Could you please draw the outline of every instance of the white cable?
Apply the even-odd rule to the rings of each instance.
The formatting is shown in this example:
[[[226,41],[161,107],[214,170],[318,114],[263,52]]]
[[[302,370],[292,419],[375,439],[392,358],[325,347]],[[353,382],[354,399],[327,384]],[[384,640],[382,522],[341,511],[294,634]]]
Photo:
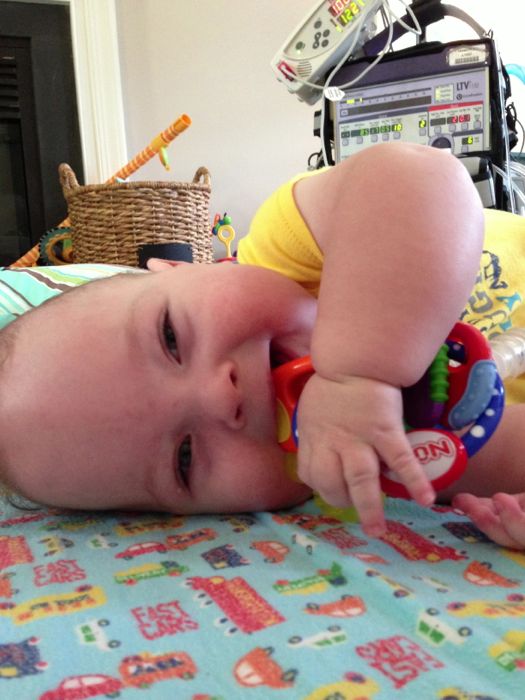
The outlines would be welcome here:
[[[382,9],[386,11],[387,17],[388,29],[389,33],[384,46],[372,63],[365,67],[361,73],[349,82],[336,86],[341,89],[347,89],[358,82],[371,70],[376,66],[391,47],[394,28],[393,29],[394,20],[398,22],[412,34],[421,35],[422,31],[418,21],[411,8],[408,7],[403,0],[398,0],[406,9],[417,27],[411,27],[397,17],[390,5],[390,0],[384,0]],[[357,41],[357,33],[356,38],[349,49],[340,61],[330,73],[324,85],[323,90],[330,86],[331,81],[334,76],[351,55]],[[325,138],[321,137],[323,157],[325,164],[328,162],[327,158]],[[325,101],[324,99],[321,108],[321,129],[323,129],[325,118]]]
[[[403,0],[398,0],[399,3],[403,5],[407,13],[410,17],[413,22],[414,26],[410,26],[394,13],[391,7],[389,7],[390,11],[392,15],[395,19],[397,23],[409,32],[414,34],[418,36],[421,36],[423,32],[418,20],[411,7]]]
[[[477,33],[480,38],[487,36],[487,31],[463,10],[454,6],[448,5],[442,5],[445,15],[454,17],[466,23]]]
[[[509,172],[503,170],[497,166],[492,162],[492,168],[503,180],[506,186],[508,191],[510,192],[512,187],[511,178]]]
[[[356,33],[354,40],[345,54],[328,76],[322,89],[324,90],[329,87],[333,78],[352,54],[356,44],[359,35]],[[389,32],[389,37],[383,51],[379,55],[372,65],[367,67],[352,81],[337,87],[343,89],[356,82],[381,59],[385,51],[389,49],[390,43],[391,35]],[[321,111],[321,128],[323,128],[325,120],[325,110],[326,100],[323,100]],[[325,139],[321,138],[323,155],[325,164],[328,163]],[[385,0],[383,7],[388,4],[388,0]],[[391,29],[391,17],[389,27]]]
[[[391,14],[389,6],[387,5],[388,26],[389,32],[386,42],[382,50],[377,55],[373,62],[368,65],[359,75],[347,83],[336,86],[342,89],[347,89],[356,83],[374,67],[375,67],[387,52],[391,46],[393,35],[393,23],[392,19],[393,15]]]
[[[373,16],[379,12],[381,8],[376,8],[373,4],[370,9],[362,10],[351,32],[353,39],[350,45],[344,55],[332,70],[324,84],[313,83],[298,76],[284,65],[279,68],[287,77],[304,85],[315,89],[321,92],[329,85],[333,77],[352,54],[358,41],[361,27],[370,16]],[[398,0],[405,8],[416,26],[415,28],[408,25],[394,13],[390,5],[390,0],[382,0],[382,7],[386,9],[389,17],[388,21],[389,35],[384,47],[378,55],[373,63],[366,67],[361,74],[354,79],[350,83],[338,86],[344,88],[357,82],[370,70],[378,63],[390,47],[393,34],[392,17],[396,21],[408,31],[413,34],[420,35],[422,31],[417,18],[410,7],[402,0]]]
[[[344,90],[359,82],[364,76],[376,66],[391,47],[394,30],[394,22],[398,23],[409,32],[418,36],[422,34],[422,29],[412,9],[402,0],[397,0],[404,7],[414,24],[413,28],[400,19],[392,9],[390,0],[382,0],[379,7],[374,4],[362,11],[350,33],[351,40],[350,44],[342,57],[330,72],[323,86],[300,78],[285,66],[281,66],[281,71],[293,80],[312,88],[322,93],[331,86],[331,82],[334,77],[353,54],[365,24],[368,20],[382,10],[386,15],[386,20],[388,28],[388,35],[384,45],[373,61],[362,70],[360,74],[348,82],[334,87]],[[329,163],[325,139],[323,134],[326,115],[326,97],[322,101],[320,118],[322,154],[325,165]]]
[[[389,49],[392,43],[393,29],[392,15],[390,9],[389,1],[385,0],[384,6],[387,11],[389,33],[387,39],[383,48],[376,57],[373,62],[364,68],[359,75],[350,81],[337,87],[341,89],[347,89],[356,83],[378,63]],[[330,73],[324,85],[323,90],[329,87],[331,80],[351,54],[356,42],[354,41],[352,47]],[[326,165],[328,162],[326,148],[326,143],[321,131],[321,140],[323,156]],[[325,106],[326,100],[323,100],[321,111],[321,130],[324,128],[325,112]]]
[[[359,32],[356,31],[352,42],[348,49],[340,60],[329,74],[322,88],[323,91],[330,86],[331,81],[334,75],[338,72],[341,67],[349,58],[353,53],[359,37]],[[328,155],[326,149],[326,140],[323,133],[324,129],[326,114],[326,104],[327,100],[323,98],[321,106],[320,125],[321,123],[321,142],[323,158],[325,165],[329,164]]]
[[[522,205],[525,205],[525,195],[518,185],[515,184],[513,175],[519,178],[522,182],[525,181],[525,168],[519,164],[511,161],[510,167],[512,188],[513,194],[517,196],[520,201]]]
[[[331,71],[321,89],[324,93],[325,89],[329,87],[332,79],[344,64],[352,55],[360,35],[361,26],[369,16],[370,13],[359,18],[361,21],[359,27],[356,26],[353,39],[345,54]],[[323,133],[324,129],[326,114],[326,99],[323,99],[321,106],[320,125],[321,123],[321,144],[323,159],[325,166],[329,163],[326,147],[326,140]],[[387,0],[383,0],[383,5],[389,1]],[[374,15],[377,14],[378,10],[374,10]]]
[[[345,53],[343,57],[338,63],[336,68],[339,68],[349,57],[352,53],[358,41],[361,27],[370,16],[374,16],[379,10],[374,4],[369,8],[363,9],[355,21],[353,28],[349,31],[348,38],[352,37],[352,42],[349,48]],[[284,65],[279,68],[283,73],[293,80],[322,92],[326,84],[324,85],[311,82],[299,77]],[[388,3],[390,0],[382,0],[382,3]],[[330,76],[335,72],[332,69]]]
[[[515,186],[513,182],[512,187],[512,189],[513,195],[517,196],[521,203],[524,208],[525,206],[525,196],[523,192],[516,186]]]
[[[513,176],[514,175],[520,178],[520,180],[525,181],[525,168],[520,164],[512,161],[510,165],[511,181],[512,194],[517,197],[520,201],[523,208],[525,209],[525,195],[523,191],[515,184]]]

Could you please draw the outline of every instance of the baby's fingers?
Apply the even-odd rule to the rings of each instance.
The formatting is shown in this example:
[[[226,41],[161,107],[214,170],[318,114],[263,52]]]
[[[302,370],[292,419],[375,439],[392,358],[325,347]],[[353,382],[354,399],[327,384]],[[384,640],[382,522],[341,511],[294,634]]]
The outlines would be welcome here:
[[[314,449],[310,451],[303,444],[299,450],[299,477],[319,493],[322,499],[335,507],[342,508],[352,505],[356,508],[364,533],[376,537],[384,534],[385,528],[382,499],[378,479],[378,460],[373,450],[367,445],[354,445],[345,451],[326,447],[322,452]]]
[[[453,498],[452,505],[462,510],[480,530],[492,540],[497,543],[505,547],[518,549],[523,547],[525,543],[523,539],[521,543],[511,535],[508,525],[509,521],[512,520],[512,516],[506,516],[507,525],[505,525],[502,516],[498,513],[496,503],[493,499],[487,498],[481,498],[468,494],[458,494]],[[507,506],[503,505],[499,509],[505,511]]]
[[[342,455],[344,476],[353,504],[357,510],[364,533],[373,537],[379,537],[385,533],[386,525],[384,516],[382,496],[379,484],[379,465],[378,458],[374,450],[368,445],[362,444],[354,447],[350,452]]]
[[[494,495],[493,500],[495,509],[498,514],[502,525],[513,544],[506,544],[505,546],[522,549],[525,548],[525,515],[516,498],[507,494],[501,493]]]
[[[378,452],[388,467],[404,485],[414,499],[421,505],[428,506],[435,501],[435,492],[431,485],[425,472],[421,465],[414,455],[412,448],[404,433],[397,433],[389,437],[378,445]]]

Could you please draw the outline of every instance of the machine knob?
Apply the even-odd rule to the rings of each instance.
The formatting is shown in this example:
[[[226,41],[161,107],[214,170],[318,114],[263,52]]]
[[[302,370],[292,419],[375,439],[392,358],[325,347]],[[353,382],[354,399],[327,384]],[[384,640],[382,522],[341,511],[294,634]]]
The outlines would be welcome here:
[[[453,146],[452,141],[448,137],[443,135],[439,135],[432,140],[430,144],[433,147],[443,149],[449,149],[453,150]]]

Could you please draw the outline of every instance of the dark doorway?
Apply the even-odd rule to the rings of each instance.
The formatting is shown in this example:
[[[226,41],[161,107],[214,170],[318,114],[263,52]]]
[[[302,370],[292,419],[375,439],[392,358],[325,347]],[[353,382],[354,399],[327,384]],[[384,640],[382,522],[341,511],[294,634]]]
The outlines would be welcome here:
[[[69,9],[68,5],[6,2],[0,1],[0,265],[8,265],[29,250],[47,230],[59,224],[66,217],[66,207],[58,180],[58,164],[68,162],[76,172],[83,172],[70,29]]]

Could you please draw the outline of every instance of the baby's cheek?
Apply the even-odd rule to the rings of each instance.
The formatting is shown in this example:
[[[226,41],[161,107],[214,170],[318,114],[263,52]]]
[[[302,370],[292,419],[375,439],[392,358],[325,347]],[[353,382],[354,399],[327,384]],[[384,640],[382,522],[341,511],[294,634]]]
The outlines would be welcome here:
[[[306,500],[311,494],[311,489],[294,477],[295,471],[294,465],[286,464],[287,455],[280,452],[275,455],[272,450],[272,454],[268,461],[261,461],[256,468],[248,469],[240,469],[236,476],[236,487],[251,510],[271,510],[290,507]]]

